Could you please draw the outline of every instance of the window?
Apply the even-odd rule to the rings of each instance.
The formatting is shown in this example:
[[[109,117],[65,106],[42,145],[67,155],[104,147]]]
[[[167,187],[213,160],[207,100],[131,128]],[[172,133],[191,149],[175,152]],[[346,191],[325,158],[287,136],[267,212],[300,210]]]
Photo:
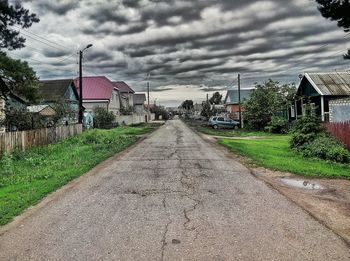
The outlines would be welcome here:
[[[220,121],[224,121],[224,118],[222,117],[218,117],[218,119],[216,120]]]
[[[316,108],[315,103],[310,103],[311,115],[315,115],[316,112]],[[306,111],[306,106],[309,104],[303,104],[302,109],[302,115],[305,115]]]
[[[295,115],[295,107],[293,104],[290,109],[291,111],[291,117],[293,117],[294,119]]]

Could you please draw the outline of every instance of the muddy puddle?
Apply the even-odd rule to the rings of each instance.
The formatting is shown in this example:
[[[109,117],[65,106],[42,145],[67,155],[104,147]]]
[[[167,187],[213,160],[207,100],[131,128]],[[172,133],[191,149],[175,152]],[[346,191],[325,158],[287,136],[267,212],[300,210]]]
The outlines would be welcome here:
[[[323,186],[317,183],[311,182],[304,180],[295,179],[289,178],[280,178],[279,180],[284,184],[288,186],[298,188],[312,190],[318,190],[325,189]]]

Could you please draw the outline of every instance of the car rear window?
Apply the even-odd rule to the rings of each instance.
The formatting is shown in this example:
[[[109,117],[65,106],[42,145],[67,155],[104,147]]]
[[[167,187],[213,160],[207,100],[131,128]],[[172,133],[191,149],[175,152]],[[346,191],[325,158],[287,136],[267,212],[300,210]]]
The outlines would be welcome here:
[[[211,119],[214,121],[216,121],[217,118],[215,117]]]
[[[224,118],[222,117],[218,117],[218,121],[224,121]]]

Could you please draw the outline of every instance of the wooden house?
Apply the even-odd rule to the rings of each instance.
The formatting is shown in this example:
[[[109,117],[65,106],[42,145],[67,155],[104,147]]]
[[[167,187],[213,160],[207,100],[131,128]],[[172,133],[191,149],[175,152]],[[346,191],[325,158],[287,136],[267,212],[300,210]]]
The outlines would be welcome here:
[[[78,122],[79,104],[79,98],[76,87],[74,83],[73,79],[60,79],[58,80],[50,80],[40,81],[39,87],[38,91],[40,99],[39,105],[48,105],[52,106],[56,104],[64,103],[66,105],[70,107],[71,113],[62,121],[74,124]],[[52,113],[52,111],[46,106],[46,111]],[[40,108],[38,107],[34,107],[35,109]]]
[[[305,107],[307,103],[310,103],[316,114],[320,117],[322,121],[329,121],[329,105],[330,101],[346,98],[350,97],[350,72],[328,72],[324,73],[306,73],[302,78],[297,91],[297,95],[295,100],[295,104],[290,108],[290,119],[292,120],[300,118],[305,112]]]

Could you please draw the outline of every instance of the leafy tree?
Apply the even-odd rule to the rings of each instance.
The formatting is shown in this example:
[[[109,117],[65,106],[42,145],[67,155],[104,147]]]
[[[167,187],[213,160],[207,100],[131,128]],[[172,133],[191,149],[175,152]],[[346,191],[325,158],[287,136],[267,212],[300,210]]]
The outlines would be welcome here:
[[[29,101],[35,101],[38,97],[37,91],[39,80],[34,70],[30,67],[26,61],[16,60],[9,57],[4,52],[0,52],[0,80],[2,84],[0,84],[0,94],[4,95],[6,92],[10,91],[15,93],[20,96],[25,98]]]
[[[346,33],[350,31],[350,1],[348,0],[315,0],[318,4],[318,8],[323,17],[337,22],[338,27],[342,27]],[[348,53],[344,55],[344,59],[350,59],[350,50],[348,50]]]
[[[271,121],[275,116],[279,116],[280,113],[286,110],[287,107],[291,104],[295,94],[296,90],[295,85],[280,85],[279,82],[276,82],[270,79],[263,84],[257,84],[251,94],[251,98],[243,104],[245,110],[244,114],[244,118],[247,122],[249,126],[255,129],[260,130],[264,129]]]
[[[15,108],[11,108],[11,110],[6,110],[5,113],[6,117],[1,120],[0,121],[0,126],[6,126],[8,129],[13,130],[23,131],[24,130],[28,130],[32,129],[32,116],[30,112],[24,107],[13,107]]]
[[[56,114],[52,117],[52,121],[54,125],[59,125],[63,120],[68,121],[76,119],[77,114],[77,110],[76,110],[72,107],[70,103],[62,99],[63,100],[59,100],[51,106],[55,110]]]
[[[169,115],[167,111],[163,106],[158,106],[156,105],[150,109],[151,113],[154,113],[155,115],[155,119],[158,120],[159,120],[160,116],[161,116],[163,120],[167,120],[169,119]]]
[[[25,98],[29,101],[34,101],[37,97],[37,89],[38,79],[32,68],[25,62],[8,57],[5,53],[0,51],[0,95],[5,96],[9,92],[15,92],[16,94]],[[40,22],[35,13],[29,13],[29,10],[23,8],[19,1],[16,1],[15,4],[9,4],[9,0],[0,0],[0,49],[5,48],[11,50],[18,49],[24,47],[25,38],[19,35],[21,33],[15,29],[16,25],[23,28],[29,28],[33,23]]]
[[[221,104],[222,96],[219,92],[215,92],[209,100],[210,104]]]
[[[105,108],[101,107],[95,107],[93,117],[94,115],[94,123],[95,127],[100,128],[109,128],[113,127],[113,124],[115,120],[115,116],[113,112],[108,112]]]
[[[19,1],[16,1],[14,5],[9,4],[8,0],[1,0],[0,3],[0,48],[6,48],[11,50],[20,48],[24,47],[25,39],[24,37],[20,36],[20,32],[11,27],[17,25],[23,28],[28,28],[34,23],[40,22],[35,13],[29,13],[29,10],[23,8]]]
[[[202,104],[202,108],[201,115],[207,118],[208,119],[213,115],[213,111],[212,113],[210,102],[206,101],[203,101]]]
[[[193,101],[191,100],[186,100],[182,103],[181,107],[187,110],[192,110],[194,108]]]

